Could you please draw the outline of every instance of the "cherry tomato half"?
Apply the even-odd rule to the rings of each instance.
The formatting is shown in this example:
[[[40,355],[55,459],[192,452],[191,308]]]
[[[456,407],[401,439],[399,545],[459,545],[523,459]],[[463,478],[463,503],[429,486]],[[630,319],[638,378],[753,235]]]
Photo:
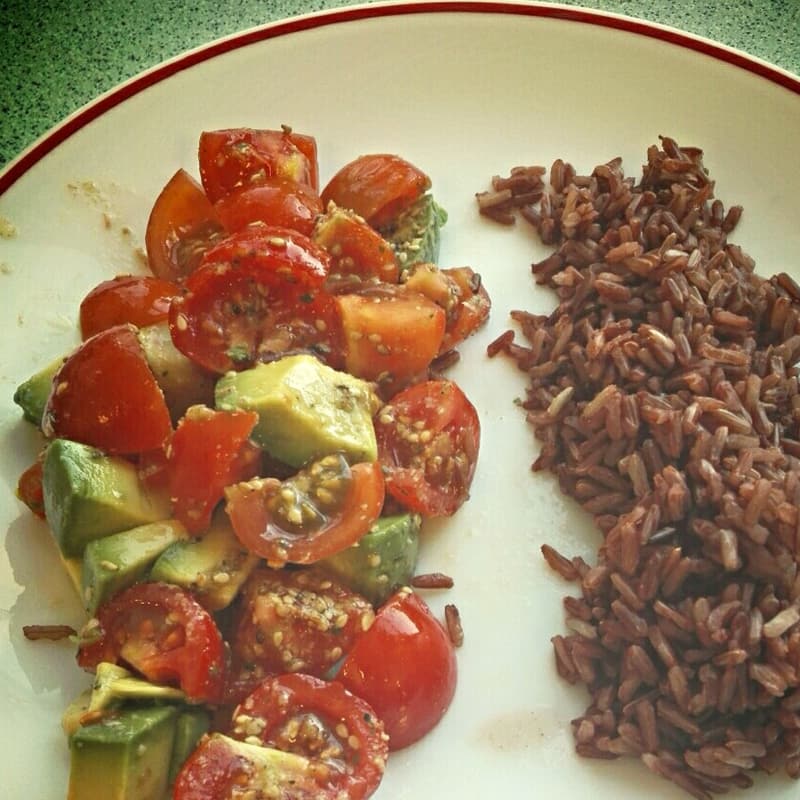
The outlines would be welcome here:
[[[155,684],[177,685],[191,700],[214,703],[222,699],[225,683],[225,660],[223,639],[212,616],[186,591],[174,585],[163,583],[140,583],[120,592],[99,608],[95,620],[90,621],[82,634],[87,640],[80,647],[77,658],[80,666],[88,670],[94,670],[101,661],[127,665]]]
[[[284,674],[267,679],[234,710],[232,736],[246,740],[253,730],[264,745],[307,757],[317,777],[319,792],[314,796],[320,800],[346,798],[350,800],[362,800],[373,793],[382,779],[388,751],[381,721],[367,702],[352,694],[337,682],[327,682],[303,674]]]
[[[380,154],[362,155],[341,168],[328,183],[321,193],[324,208],[331,200],[340,207],[352,210],[361,216],[377,230],[387,226],[403,211],[412,205],[432,185],[429,177],[414,165],[396,155]]]
[[[480,440],[480,422],[475,408],[456,384],[447,380],[431,380],[414,385],[400,392],[379,411],[374,421],[380,460],[386,475],[386,490],[393,498],[408,508],[429,516],[452,515],[467,498],[477,462]]]
[[[31,466],[25,469],[18,479],[17,496],[35,515],[41,519],[45,518],[42,476],[43,476],[43,467],[41,459],[37,459]]]
[[[257,227],[235,233],[207,252],[201,265],[186,281],[186,294],[175,298],[171,306],[169,324],[175,346],[200,366],[217,373],[247,368],[260,361],[270,360],[290,352],[308,350],[329,357],[339,349],[332,344],[337,338],[338,323],[334,303],[323,287],[329,264],[327,254],[300,233],[277,227]]]
[[[87,340],[69,355],[54,377],[53,385],[43,416],[42,430],[48,438],[61,437],[95,446],[108,453],[135,454],[160,448],[172,431],[169,412],[163,395],[146,360],[134,328],[127,324],[103,330]]]
[[[254,477],[260,465],[260,450],[247,440],[258,419],[258,414],[248,411],[216,411],[203,406],[194,406],[189,408],[174,432],[168,450],[168,465],[170,489],[174,515],[193,535],[208,528],[214,508],[223,498],[224,490],[228,485]]]
[[[330,455],[312,463],[294,476],[282,482],[274,478],[258,479],[228,487],[225,493],[227,500],[226,510],[231,520],[234,531],[244,547],[268,561],[271,566],[281,566],[286,563],[310,564],[353,544],[365,534],[379,515],[384,502],[384,480],[382,470],[377,463],[361,463],[350,466],[342,455]]]
[[[145,241],[149,266],[154,275],[165,280],[177,281],[189,274],[197,267],[204,252],[224,235],[222,226],[201,185],[184,170],[180,168],[167,183],[157,198],[151,211],[146,228]]]
[[[179,289],[176,283],[152,276],[121,275],[101,283],[89,292],[80,304],[79,319],[82,338],[87,339],[96,333],[119,324],[128,323],[141,327],[167,320],[171,299],[178,293]]]
[[[447,633],[421,598],[409,589],[401,589],[380,608],[372,626],[356,643],[337,674],[337,679],[354,694],[366,700],[382,720],[389,738],[389,750],[399,750],[420,739],[438,723],[451,703],[456,688],[457,668],[454,648]]]

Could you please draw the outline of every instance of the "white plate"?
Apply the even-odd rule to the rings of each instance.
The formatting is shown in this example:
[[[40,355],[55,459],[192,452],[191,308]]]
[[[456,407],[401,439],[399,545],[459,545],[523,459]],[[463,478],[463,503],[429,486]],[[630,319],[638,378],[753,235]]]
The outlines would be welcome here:
[[[396,151],[429,171],[436,196],[450,213],[442,248],[442,265],[470,264],[482,273],[495,303],[489,326],[463,348],[463,361],[454,372],[480,412],[485,436],[472,499],[453,520],[426,536],[423,567],[450,573],[457,583],[446,597],[461,609],[467,640],[459,653],[460,685],[452,708],[436,731],[417,746],[392,756],[379,798],[563,797],[632,798],[647,794],[654,800],[679,797],[681,792],[634,763],[594,763],[574,756],[569,720],[584,709],[584,693],[556,678],[549,638],[562,630],[561,597],[567,587],[544,567],[538,546],[549,541],[565,552],[590,556],[599,541],[588,518],[560,495],[551,478],[529,474],[535,442],[514,402],[524,382],[507,361],[485,359],[485,345],[507,327],[510,308],[550,309],[555,299],[531,284],[528,265],[546,252],[526,229],[508,230],[478,219],[473,195],[487,187],[490,176],[522,163],[546,164],[561,155],[583,171],[620,154],[630,174],[638,174],[648,145],[667,133],[683,144],[701,145],[725,206],[742,202],[747,211],[734,239],[756,258],[762,274],[800,268],[800,227],[794,203],[800,183],[800,80],[714,43],[618,17],[552,6],[438,4],[373,6],[304,17],[232,37],[167,63],[101,98],[56,128],[0,175],[0,215],[17,227],[17,236],[0,240],[3,336],[0,345],[0,525],[5,532],[0,559],[0,613],[4,618],[0,662],[4,797],[55,800],[64,796],[68,759],[58,720],[65,705],[87,682],[67,644],[29,643],[21,635],[25,623],[81,623],[81,614],[45,527],[32,519],[13,494],[17,477],[39,443],[10,400],[19,381],[75,343],[78,301],[99,280],[138,267],[135,255],[154,196],[179,165],[194,171],[197,136],[202,128],[291,125],[318,138],[323,179],[360,152]],[[798,785],[776,776],[749,792],[751,798],[797,798]]]

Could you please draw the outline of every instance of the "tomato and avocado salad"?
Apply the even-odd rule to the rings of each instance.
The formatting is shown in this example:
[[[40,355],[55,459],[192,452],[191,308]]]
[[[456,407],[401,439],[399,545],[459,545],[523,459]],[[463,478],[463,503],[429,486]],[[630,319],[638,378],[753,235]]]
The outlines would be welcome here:
[[[487,320],[492,302],[478,275],[469,267],[440,268],[436,263],[445,211],[430,196],[431,180],[418,167],[393,154],[362,155],[343,167],[320,189],[316,139],[284,127],[276,130],[226,129],[200,134],[198,179],[179,167],[152,206],[145,237],[150,274],[113,276],[87,291],[79,309],[81,344],[22,383],[13,398],[44,439],[18,482],[18,497],[49,526],[86,611],[87,621],[77,638],[77,665],[95,675],[92,686],[63,715],[71,756],[69,800],[88,800],[102,793],[129,800],[216,800],[243,796],[366,799],[380,784],[390,752],[415,743],[440,721],[455,694],[457,671],[454,643],[412,583],[427,518],[453,515],[469,496],[480,445],[479,415],[460,387],[439,372],[461,343]]]

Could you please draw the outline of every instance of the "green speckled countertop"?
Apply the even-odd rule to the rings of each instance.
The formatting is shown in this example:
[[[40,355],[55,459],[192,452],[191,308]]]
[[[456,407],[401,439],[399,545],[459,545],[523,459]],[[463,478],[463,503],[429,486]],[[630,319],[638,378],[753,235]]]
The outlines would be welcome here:
[[[143,1],[95,0],[89,5],[68,0],[3,0],[0,4],[0,51],[3,55],[3,78],[0,82],[0,167],[12,159],[60,120],[97,96],[136,74],[182,52],[237,31],[287,17],[350,5],[346,0],[238,0],[196,0],[190,5],[181,0]],[[562,5],[581,6],[653,21],[717,41],[800,75],[800,0],[672,0],[658,4],[648,0],[566,0]]]

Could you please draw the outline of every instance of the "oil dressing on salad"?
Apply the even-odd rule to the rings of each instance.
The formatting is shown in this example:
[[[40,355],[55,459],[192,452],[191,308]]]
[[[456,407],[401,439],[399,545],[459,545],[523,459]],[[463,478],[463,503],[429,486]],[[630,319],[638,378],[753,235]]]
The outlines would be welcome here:
[[[202,132],[199,144],[199,181],[179,168],[154,201],[145,236],[149,274],[120,275],[88,288],[79,310],[82,344],[20,385],[14,398],[28,422],[42,429],[42,449],[19,479],[18,496],[47,522],[86,611],[86,625],[75,634],[77,666],[91,673],[90,686],[65,712],[62,722],[70,755],[69,800],[218,800],[248,798],[359,800],[375,793],[391,753],[418,741],[442,719],[456,690],[457,609],[448,604],[447,629],[413,587],[448,587],[449,576],[415,574],[426,519],[453,515],[468,497],[479,451],[480,425],[476,410],[457,384],[443,376],[460,343],[487,320],[491,302],[479,276],[469,267],[440,268],[436,263],[446,213],[434,200],[428,175],[397,155],[360,155],[320,188],[316,139],[284,127],[277,130],[234,129]],[[58,638],[66,631],[32,627],[29,638]]]

